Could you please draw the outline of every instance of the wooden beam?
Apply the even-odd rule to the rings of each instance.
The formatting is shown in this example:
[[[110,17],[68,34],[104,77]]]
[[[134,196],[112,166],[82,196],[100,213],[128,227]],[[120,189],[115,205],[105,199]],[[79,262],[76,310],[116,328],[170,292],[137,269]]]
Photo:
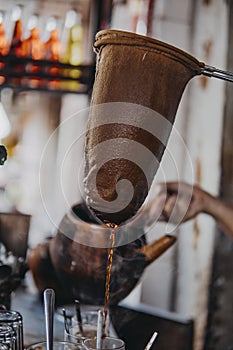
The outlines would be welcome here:
[[[209,317],[206,338],[205,350],[216,349],[214,350],[230,349],[233,343],[232,320],[233,301],[232,297],[233,283],[232,267],[233,265],[233,240],[223,233],[219,231],[216,238],[213,270],[211,287],[210,288]],[[226,87],[226,101],[223,132],[222,155],[221,193],[222,198],[229,202],[233,202],[233,84],[227,82]],[[233,72],[233,2],[229,0],[229,47],[227,63],[227,69]]]

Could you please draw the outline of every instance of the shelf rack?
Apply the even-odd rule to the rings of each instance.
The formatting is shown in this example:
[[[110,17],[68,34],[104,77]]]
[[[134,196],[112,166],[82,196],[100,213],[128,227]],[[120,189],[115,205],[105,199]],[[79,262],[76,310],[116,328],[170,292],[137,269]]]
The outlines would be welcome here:
[[[7,87],[12,88],[17,91],[27,91],[31,90],[42,91],[48,91],[62,94],[67,93],[86,94],[90,94],[94,82],[95,66],[93,65],[72,65],[55,61],[43,60],[34,60],[30,58],[22,58],[11,55],[4,56],[0,56],[0,89]]]

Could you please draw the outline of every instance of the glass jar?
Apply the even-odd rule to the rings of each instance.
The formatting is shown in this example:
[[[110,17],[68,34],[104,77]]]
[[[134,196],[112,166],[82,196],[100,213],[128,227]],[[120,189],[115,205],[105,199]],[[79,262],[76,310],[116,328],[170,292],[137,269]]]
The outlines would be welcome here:
[[[13,327],[10,326],[6,324],[2,323],[1,325],[0,323],[0,343],[8,347],[8,350],[17,350],[16,345],[16,334],[13,328]]]
[[[0,326],[4,324],[12,327],[15,333],[16,341],[16,350],[23,350],[23,321],[22,317],[20,313],[16,311],[2,310],[0,310]]]

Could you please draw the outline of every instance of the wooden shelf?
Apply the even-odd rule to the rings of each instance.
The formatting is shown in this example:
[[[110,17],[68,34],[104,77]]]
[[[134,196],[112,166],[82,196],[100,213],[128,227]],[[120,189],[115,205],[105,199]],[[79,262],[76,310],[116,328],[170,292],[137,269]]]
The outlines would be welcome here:
[[[0,77],[4,77],[4,81],[0,85],[0,89],[9,87],[18,91],[28,91],[32,90],[41,91],[48,91],[62,94],[67,93],[90,94],[94,80],[95,69],[95,65],[78,65],[76,66],[68,64],[46,60],[34,60],[30,58],[22,58],[11,55],[4,56],[0,56],[0,61],[3,65],[0,69]]]

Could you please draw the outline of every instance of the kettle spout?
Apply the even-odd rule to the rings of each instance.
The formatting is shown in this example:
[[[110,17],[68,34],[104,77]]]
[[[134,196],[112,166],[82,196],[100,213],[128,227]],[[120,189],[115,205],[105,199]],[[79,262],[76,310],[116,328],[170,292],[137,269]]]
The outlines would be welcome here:
[[[148,264],[148,265],[158,258],[161,255],[170,247],[176,242],[176,237],[171,235],[165,235],[151,244],[149,245],[144,246],[140,249],[141,253],[145,255],[146,260]]]

